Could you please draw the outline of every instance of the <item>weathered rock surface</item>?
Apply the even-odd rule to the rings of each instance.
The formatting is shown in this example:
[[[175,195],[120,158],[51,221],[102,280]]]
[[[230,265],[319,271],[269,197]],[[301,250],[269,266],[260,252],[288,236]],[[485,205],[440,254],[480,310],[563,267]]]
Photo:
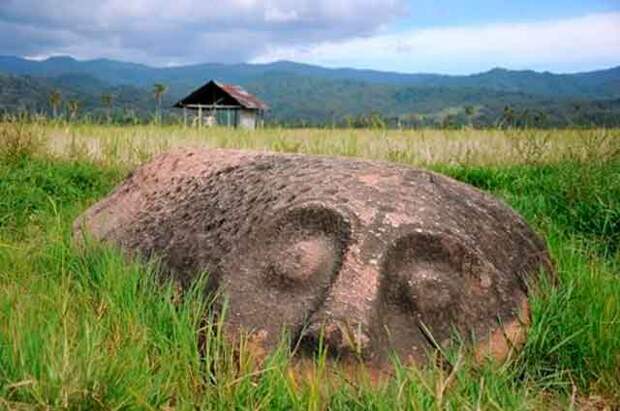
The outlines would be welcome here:
[[[261,346],[268,351],[277,344],[284,331],[303,346],[313,346],[322,332],[330,351],[343,356],[353,353],[375,363],[384,363],[393,350],[405,361],[423,361],[429,348],[447,343],[457,330],[484,351],[500,356],[524,338],[527,319],[527,282],[534,281],[540,268],[551,269],[545,245],[516,213],[492,197],[472,187],[431,172],[378,162],[349,159],[222,150],[190,149],[163,154],[136,171],[110,195],[89,209],[75,223],[76,236],[85,231],[94,238],[118,244],[128,252],[159,256],[172,275],[184,282],[204,271],[211,273],[211,287],[224,291],[230,306],[226,322],[228,332],[248,331],[259,337]]]

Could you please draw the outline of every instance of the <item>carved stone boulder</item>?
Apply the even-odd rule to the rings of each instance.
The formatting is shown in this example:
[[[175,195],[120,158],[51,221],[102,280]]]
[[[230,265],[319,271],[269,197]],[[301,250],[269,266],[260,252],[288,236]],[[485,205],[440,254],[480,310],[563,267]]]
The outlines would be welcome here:
[[[405,362],[423,362],[428,351],[447,344],[458,333],[480,351],[502,357],[510,347],[523,341],[528,320],[527,289],[541,269],[552,270],[544,243],[513,210],[486,193],[436,173],[381,162],[327,157],[209,149],[187,149],[164,154],[138,169],[113,192],[76,219],[75,236],[85,235],[116,244],[129,253],[159,257],[167,273],[185,284],[206,270],[210,275],[209,289],[220,290],[229,302],[225,328],[230,336],[243,331],[259,337],[261,347],[268,352],[276,346],[285,332],[295,344],[311,348],[321,339],[332,354],[342,357],[354,355],[374,364],[385,364],[394,352]]]

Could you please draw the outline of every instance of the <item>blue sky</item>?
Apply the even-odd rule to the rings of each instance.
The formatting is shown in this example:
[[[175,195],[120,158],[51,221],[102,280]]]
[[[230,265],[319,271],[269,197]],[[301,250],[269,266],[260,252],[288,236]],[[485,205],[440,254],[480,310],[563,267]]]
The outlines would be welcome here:
[[[496,0],[472,0],[468,1],[446,0],[409,0],[410,15],[396,23],[395,27],[401,28],[442,26],[451,25],[470,25],[519,21],[535,21],[583,16],[587,14],[620,11],[620,0],[520,0],[516,1]]]
[[[407,72],[429,72],[464,74],[484,71],[496,67],[567,72],[585,71],[620,65],[620,0],[472,0],[467,2],[450,0],[219,0],[17,0],[0,0],[0,53],[39,59],[55,55],[70,55],[79,59],[110,58],[161,66],[211,62],[267,62],[284,59],[335,67],[350,67]]]

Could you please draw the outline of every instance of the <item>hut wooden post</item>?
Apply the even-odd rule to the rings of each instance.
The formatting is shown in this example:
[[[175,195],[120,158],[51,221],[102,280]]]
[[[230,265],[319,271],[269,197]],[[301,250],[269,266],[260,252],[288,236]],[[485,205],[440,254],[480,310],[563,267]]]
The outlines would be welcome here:
[[[198,108],[198,117],[199,115],[198,122],[198,128],[201,129],[202,127],[203,116],[202,115],[202,105],[199,105]]]
[[[230,127],[231,123],[230,109],[228,109],[226,110],[227,114],[227,127]]]

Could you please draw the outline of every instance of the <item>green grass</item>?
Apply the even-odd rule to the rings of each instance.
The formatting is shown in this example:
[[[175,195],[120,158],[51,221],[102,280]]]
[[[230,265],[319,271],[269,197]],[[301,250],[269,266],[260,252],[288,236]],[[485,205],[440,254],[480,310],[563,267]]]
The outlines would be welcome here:
[[[591,246],[608,258],[619,257],[620,245],[620,158],[606,161],[590,161],[586,163],[572,160],[566,160],[559,163],[531,165],[491,166],[434,166],[433,169],[500,196],[516,209],[529,221],[545,232],[553,230],[568,234],[572,234],[589,241]]]
[[[551,163],[483,166],[436,164],[433,168],[498,195],[522,213],[547,239],[558,273],[556,286],[543,278],[531,297],[533,323],[525,348],[505,363],[475,364],[466,353],[449,353],[455,365],[452,374],[439,368],[396,367],[395,377],[377,385],[360,375],[355,381],[329,370],[323,356],[314,361],[312,374],[303,380],[290,371],[288,353],[283,348],[257,369],[245,344],[233,348],[221,337],[221,322],[204,317],[210,302],[201,292],[202,278],[182,298],[173,283],[163,283],[155,278],[156,265],[148,262],[128,261],[116,249],[95,244],[74,247],[70,235],[72,220],[88,205],[105,195],[127,172],[126,166],[75,158],[69,160],[25,151],[22,155],[0,156],[0,409],[52,408],[57,409],[324,409],[566,409],[589,405],[620,407],[620,260],[618,241],[620,206],[620,159],[614,157],[586,162],[568,159]]]

